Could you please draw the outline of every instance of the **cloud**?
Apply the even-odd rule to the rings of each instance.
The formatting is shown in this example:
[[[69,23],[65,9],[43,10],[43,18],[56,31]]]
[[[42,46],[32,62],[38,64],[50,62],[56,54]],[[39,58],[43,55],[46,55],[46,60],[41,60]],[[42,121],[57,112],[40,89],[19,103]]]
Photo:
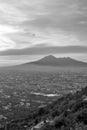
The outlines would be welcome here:
[[[24,21],[27,20],[26,14],[25,14],[20,10],[11,4],[6,3],[2,2],[1,4],[0,2],[0,17],[1,15],[0,19],[8,23],[9,24],[16,24]]]
[[[87,46],[86,44],[87,40],[87,31],[86,26],[87,16],[86,18],[87,12],[87,1],[85,0],[58,0],[22,0],[18,2],[18,0],[0,0],[0,47],[0,51],[4,50],[13,49],[22,49],[29,48],[32,50],[31,48],[36,48],[40,47],[44,48],[49,47],[49,48],[61,46]]]
[[[60,30],[58,31],[52,30],[51,29],[44,31],[40,32],[36,30],[30,30],[30,32],[26,33],[26,30],[25,32],[20,34],[21,33],[16,33],[12,35],[10,35],[11,39],[17,43],[18,43],[20,44],[16,44],[15,49],[20,49],[32,47],[43,46],[50,46],[48,47],[57,46],[61,46],[76,45],[81,45],[81,41],[76,37],[73,35],[72,35]]]
[[[0,52],[0,55],[10,55],[8,56],[17,55],[42,55],[57,54],[69,54],[67,55],[72,54],[86,54],[87,52],[87,47],[86,46],[82,47],[84,46],[63,46],[57,47],[59,46],[51,47],[40,47],[42,46],[38,47],[39,46],[35,47],[22,49],[18,50],[20,49],[17,50],[17,49],[10,50],[12,49],[9,50]]]
[[[11,49],[15,48],[16,43],[7,36],[7,34],[11,34],[9,33],[13,34],[11,33],[16,33],[18,30],[10,26],[4,25],[0,25],[0,51],[7,50],[7,49]]]

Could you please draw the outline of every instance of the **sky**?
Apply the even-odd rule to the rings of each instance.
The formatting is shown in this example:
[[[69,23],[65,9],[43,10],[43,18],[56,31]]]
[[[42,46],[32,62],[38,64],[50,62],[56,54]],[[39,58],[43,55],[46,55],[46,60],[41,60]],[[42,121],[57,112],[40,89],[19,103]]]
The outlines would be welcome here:
[[[18,64],[29,61],[36,60],[46,55],[52,54],[58,57],[72,57],[79,60],[86,61],[87,61],[87,0],[18,0],[0,0],[0,64],[3,65],[14,64]]]

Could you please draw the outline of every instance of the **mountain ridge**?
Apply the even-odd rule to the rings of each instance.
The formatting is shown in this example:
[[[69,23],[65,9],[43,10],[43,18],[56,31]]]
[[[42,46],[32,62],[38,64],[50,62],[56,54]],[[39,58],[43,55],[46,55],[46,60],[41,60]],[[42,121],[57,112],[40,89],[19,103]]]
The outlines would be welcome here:
[[[54,66],[59,67],[67,67],[70,66],[68,67],[72,66],[71,67],[75,66],[82,67],[87,67],[87,63],[82,61],[79,61],[69,57],[57,58],[56,57],[52,55],[47,55],[49,56],[46,56],[39,60],[27,63],[23,64],[26,65],[30,64],[34,65],[47,66],[52,66],[56,67]]]

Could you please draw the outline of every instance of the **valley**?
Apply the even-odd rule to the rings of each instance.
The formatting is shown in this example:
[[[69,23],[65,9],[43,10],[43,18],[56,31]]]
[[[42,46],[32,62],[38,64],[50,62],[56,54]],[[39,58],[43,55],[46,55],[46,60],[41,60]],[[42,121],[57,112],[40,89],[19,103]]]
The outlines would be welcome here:
[[[31,111],[34,111],[39,108],[44,107],[56,100],[60,97],[69,93],[73,93],[79,90],[83,87],[87,86],[87,72],[72,72],[68,71],[64,72],[65,71],[51,72],[39,72],[41,71],[36,72],[15,70],[3,70],[5,71],[0,71],[0,121],[2,122],[3,117],[6,120],[4,121],[9,121],[13,119],[22,118],[20,119],[27,117]]]

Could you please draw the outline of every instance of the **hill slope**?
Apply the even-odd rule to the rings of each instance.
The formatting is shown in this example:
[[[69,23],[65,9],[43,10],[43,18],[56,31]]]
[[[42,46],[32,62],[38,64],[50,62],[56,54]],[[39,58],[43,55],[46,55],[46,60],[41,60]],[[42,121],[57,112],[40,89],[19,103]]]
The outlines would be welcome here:
[[[82,90],[77,92],[73,94],[64,95],[64,96],[58,99],[54,102],[48,106],[43,108],[38,108],[40,109],[33,112],[30,113],[27,118],[23,119],[14,120],[7,124],[7,130],[20,130],[18,129],[25,130],[35,130],[33,129],[42,130],[87,130],[87,87],[83,89]],[[3,128],[2,130],[4,130]]]

